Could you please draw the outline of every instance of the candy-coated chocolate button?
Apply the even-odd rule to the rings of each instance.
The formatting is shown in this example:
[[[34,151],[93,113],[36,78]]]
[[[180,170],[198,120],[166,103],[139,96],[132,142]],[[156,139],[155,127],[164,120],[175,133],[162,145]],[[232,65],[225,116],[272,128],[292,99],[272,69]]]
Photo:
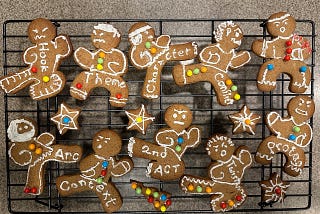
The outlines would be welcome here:
[[[303,73],[307,71],[307,67],[305,66],[301,66],[299,70],[299,71]]]
[[[292,53],[292,49],[291,48],[287,48],[286,51],[287,54],[291,54]]]
[[[160,202],[156,200],[155,202],[154,200],[154,206],[155,208],[159,208],[160,206]]]
[[[154,199],[152,196],[149,196],[147,200],[148,200],[149,203],[153,203]]]
[[[160,197],[160,200],[165,201],[167,198],[168,197],[164,194],[163,193]]]
[[[268,64],[267,67],[268,70],[273,70],[274,69],[274,65],[272,64]]]
[[[28,146],[28,149],[32,151],[35,150],[36,147],[34,143],[30,143]]]
[[[154,54],[158,51],[157,50],[155,47],[152,47],[150,50],[151,53]]]
[[[201,186],[197,186],[196,190],[198,193],[202,192],[202,187]]]
[[[231,87],[231,91],[234,91],[232,92],[237,91],[237,87],[238,86],[234,85],[232,86]]]
[[[136,120],[137,123],[141,123],[143,121],[142,117],[137,117]]]
[[[178,137],[178,141],[177,139],[178,144],[182,144],[184,141],[183,137]]]
[[[227,79],[225,82],[226,85],[229,86],[233,84],[232,80],[231,79]]]
[[[32,67],[31,70],[31,72],[36,73],[37,73],[37,68],[36,67]]]
[[[43,76],[42,81],[43,79],[43,82],[47,83],[48,81],[49,83],[50,79],[48,76]]]
[[[34,187],[32,188],[31,189],[31,193],[36,194],[37,193],[37,189],[38,188]]]
[[[207,70],[207,67],[202,67],[201,66],[200,71],[203,73],[207,72],[208,68]]]
[[[296,138],[297,137],[293,134],[290,134],[288,138],[290,140],[295,140]]]
[[[281,189],[278,187],[276,188],[275,189],[275,193],[278,195],[282,194],[281,193]]]
[[[286,42],[286,46],[291,46],[292,44],[293,43],[289,40],[287,41]]]
[[[100,177],[96,179],[96,182],[99,184],[101,184],[103,181],[104,180]]]
[[[101,171],[101,176],[106,176],[107,172],[108,171],[104,169],[104,170]]]
[[[104,58],[98,58],[97,62],[99,63],[97,64],[102,64],[104,60],[102,59]]]
[[[188,188],[189,191],[193,191],[194,189],[194,188],[193,184],[189,184],[187,188]]]
[[[236,201],[242,201],[242,196],[240,195],[238,195],[235,197]]]
[[[158,198],[159,197],[159,193],[158,192],[154,192],[153,195],[154,198]]]
[[[193,74],[197,75],[198,73],[199,75],[200,70],[197,68],[196,67],[193,71]]]
[[[162,211],[160,212],[165,212],[166,210],[166,208],[163,204],[160,209]]]
[[[208,193],[211,193],[212,192],[212,188],[210,187],[206,187],[205,191]]]
[[[229,200],[228,203],[229,206],[232,207],[233,207],[235,203],[233,202],[235,201]]]
[[[62,121],[64,124],[68,124],[71,120],[68,116],[64,116],[66,117],[63,117]]]
[[[108,161],[107,162],[106,160],[102,162],[102,166],[103,168],[107,168],[109,164]]]
[[[146,48],[150,49],[151,45],[151,43],[150,42],[146,42],[145,45]]]
[[[297,132],[295,133],[300,132],[300,127],[296,126],[293,127],[293,132]]]
[[[137,187],[137,183],[133,182],[131,185],[132,190],[133,189],[136,189]]]
[[[42,153],[42,147],[41,149],[40,147],[36,149],[35,152],[37,155],[43,154]]]
[[[181,146],[179,145],[178,144],[175,148],[176,151],[179,152],[181,151]]]
[[[240,100],[241,96],[239,94],[235,94],[234,96],[234,100]]]
[[[228,206],[227,205],[225,202],[221,202],[220,205],[221,208],[224,209]]]
[[[24,189],[24,193],[30,193],[31,191],[31,189],[27,187]]]
[[[136,193],[137,194],[141,194],[142,191],[140,187],[138,187],[135,189]]]
[[[76,86],[76,88],[81,89],[82,88],[82,84],[81,83],[77,83]]]
[[[104,52],[100,52],[98,56],[100,57],[98,58],[105,58],[105,53]]]
[[[186,74],[187,74],[188,77],[191,77],[193,75],[193,71],[192,70],[188,70]]]
[[[251,120],[250,119],[246,119],[245,122],[246,125],[250,125],[251,124]]]
[[[165,203],[167,206],[170,206],[172,203],[171,199],[167,199]]]
[[[122,98],[122,94],[118,93],[118,95],[117,93],[115,97],[118,99],[121,99]]]
[[[103,66],[101,64],[97,64],[96,68],[99,70],[103,70]]]
[[[152,192],[150,188],[147,188],[145,192],[147,194],[145,195],[150,195]]]
[[[290,55],[286,55],[284,58],[285,61],[289,61],[291,59]]]

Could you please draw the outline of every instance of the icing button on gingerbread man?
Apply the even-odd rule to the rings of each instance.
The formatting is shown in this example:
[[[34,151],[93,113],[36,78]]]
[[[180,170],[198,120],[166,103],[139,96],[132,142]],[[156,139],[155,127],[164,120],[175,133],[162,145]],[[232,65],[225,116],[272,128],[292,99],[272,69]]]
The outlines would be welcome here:
[[[206,194],[211,195],[211,207],[214,212],[228,211],[240,206],[245,200],[247,196],[246,192],[241,183],[242,178],[246,169],[250,167],[252,163],[252,159],[251,154],[246,146],[241,146],[236,149],[235,146],[230,138],[223,135],[215,135],[210,138],[207,144],[206,150],[208,151],[208,154],[214,162],[210,164],[208,172],[209,178],[205,178],[192,175],[184,175],[180,181],[180,187],[184,192],[194,194]]]
[[[190,42],[189,43],[177,44],[172,45],[170,36],[166,35],[160,35],[159,37],[155,37],[155,32],[153,28],[148,24],[144,22],[140,22],[135,24],[130,28],[128,37],[129,37],[130,46],[129,53],[132,65],[139,69],[147,69],[146,75],[142,90],[142,97],[149,99],[155,99],[159,97],[160,93],[160,85],[161,73],[163,68],[167,62],[172,61],[183,61],[192,59],[196,57],[197,53],[197,44]]]
[[[67,145],[55,145],[55,137],[49,133],[43,133],[37,137],[37,131],[38,129],[36,123],[32,120],[28,118],[22,118],[11,121],[7,133],[11,143],[8,153],[10,158],[17,164],[21,166],[28,166],[27,178],[24,191],[26,193],[34,195],[40,195],[43,191],[45,180],[44,176],[46,163],[50,161],[54,161],[67,163],[71,163],[79,161],[82,155],[82,147],[75,145],[71,146]]]
[[[98,24],[94,29],[91,35],[93,46],[98,49],[94,52],[82,47],[78,48],[74,53],[74,57],[77,64],[86,70],[82,72],[73,80],[70,90],[71,96],[79,100],[86,100],[91,92],[94,88],[102,87],[110,92],[110,99],[109,101],[112,106],[118,107],[122,107],[126,105],[128,98],[128,87],[122,76],[128,71],[128,64],[127,59],[123,52],[116,48],[119,44],[121,40],[121,36],[118,30],[109,24]]]
[[[178,104],[170,105],[165,113],[165,122],[169,127],[160,129],[155,136],[156,144],[154,143],[147,142],[141,139],[133,137],[129,139],[128,150],[130,157],[137,157],[151,160],[148,165],[147,170],[147,176],[150,177],[165,181],[170,180],[174,180],[180,178],[184,172],[185,166],[182,156],[188,148],[192,148],[197,147],[200,143],[200,129],[195,126],[190,126],[192,122],[192,113],[187,106]]]
[[[36,100],[40,100],[52,97],[56,95],[62,91],[65,83],[65,76],[61,72],[57,70],[62,60],[70,55],[72,51],[72,47],[71,43],[66,35],[56,35],[56,28],[52,22],[46,19],[40,18],[34,20],[29,24],[28,31],[28,36],[30,40],[35,46],[30,47],[24,52],[23,57],[24,62],[29,66],[17,72],[0,78],[0,87],[7,93],[14,94],[26,87],[30,85],[29,92],[32,99]]]
[[[122,145],[122,138],[115,132],[109,129],[105,129],[97,132],[93,139],[92,146],[94,153],[89,155],[80,161],[80,174],[70,175],[65,175],[58,177],[56,182],[57,188],[61,196],[68,196],[79,192],[88,191],[93,191],[98,197],[105,212],[111,213],[116,211],[122,207],[122,199],[118,190],[112,182],[110,177],[119,177],[124,175],[131,171],[133,167],[133,164],[130,158],[122,158],[118,159],[116,156],[120,153]]]
[[[237,93],[238,88],[227,74],[229,70],[238,68],[248,63],[251,58],[248,51],[242,51],[236,52],[235,49],[239,47],[243,38],[243,33],[239,26],[230,21],[220,24],[215,32],[214,32],[217,43],[209,45],[202,50],[199,55],[200,64],[184,65],[175,65],[173,71],[173,76],[176,83],[181,86],[198,82],[210,82],[214,88],[219,104],[224,105],[230,105],[241,98],[238,92]]]
[[[303,93],[308,89],[311,79],[311,73],[310,69],[304,61],[311,56],[312,49],[308,40],[293,33],[296,27],[296,22],[292,16],[285,12],[280,12],[270,16],[266,25],[267,30],[272,37],[270,41],[260,39],[253,42],[252,49],[254,53],[263,58],[268,59],[260,68],[257,78],[257,85],[260,91],[273,91],[276,87],[276,81],[280,74],[284,73],[290,76],[289,90],[294,93]]]
[[[276,153],[283,153],[286,157],[284,168],[284,172],[292,176],[297,176],[301,174],[305,164],[305,156],[303,148],[309,145],[312,139],[312,130],[308,122],[314,113],[315,107],[314,101],[308,96],[301,95],[291,99],[288,104],[288,117],[281,117],[279,113],[275,112],[270,112],[266,117],[266,123],[272,135],[262,141],[257,149],[255,160],[263,165],[270,164]]]

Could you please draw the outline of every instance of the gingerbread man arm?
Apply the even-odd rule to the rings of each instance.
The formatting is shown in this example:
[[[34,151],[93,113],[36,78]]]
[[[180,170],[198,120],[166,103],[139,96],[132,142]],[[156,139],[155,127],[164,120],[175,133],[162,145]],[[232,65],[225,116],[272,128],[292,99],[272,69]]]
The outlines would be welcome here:
[[[279,45],[281,48],[281,44],[282,40],[278,39],[275,39],[270,41],[259,39],[260,40],[255,40],[252,45],[252,51],[257,55],[264,58],[275,58],[280,57],[276,55],[278,54],[282,55],[284,54],[279,52],[282,52],[278,50],[279,54],[277,52],[278,47],[275,47]]]
[[[112,52],[112,57],[111,61],[108,62],[108,71],[109,71],[113,72],[111,73],[117,75],[121,75],[125,73],[127,70],[128,64],[127,59],[124,54],[120,51],[116,49],[113,49]]]
[[[249,52],[247,51],[241,51],[239,52],[234,54],[233,59],[232,57],[230,68],[233,69],[240,67],[246,64],[250,61],[251,58]]]
[[[30,65],[36,62],[38,58],[37,54],[36,53],[36,47],[34,46],[32,47],[31,47],[27,49],[26,50],[24,53],[23,58],[25,63],[29,65]]]
[[[55,143],[55,139],[53,135],[49,133],[43,133],[37,137],[37,141],[42,144],[48,146],[49,146]]]
[[[311,141],[312,137],[312,130],[309,124],[305,124],[304,126],[303,124],[303,132],[305,133],[303,133],[298,136],[297,137],[295,141],[295,143],[297,146],[304,147],[308,145]]]
[[[169,35],[162,35],[158,37],[156,41],[156,44],[161,47],[165,47],[165,48],[169,47],[169,45],[171,41],[171,39]]]
[[[252,158],[251,154],[246,146],[241,146],[236,150],[235,155],[237,160],[238,160],[241,167],[242,171],[241,175],[238,177],[242,178],[244,173],[244,170],[250,166],[251,166],[252,162]]]
[[[192,126],[194,127],[190,127],[187,132],[188,136],[192,136],[192,139],[187,140],[186,143],[185,147],[187,148],[191,147],[195,147],[196,146],[201,142],[200,139],[200,129],[198,127]]]
[[[120,160],[116,160],[113,158],[111,158],[113,168],[112,169],[111,174],[116,177],[119,177],[124,175],[131,171],[133,168],[133,163],[131,159],[129,158],[121,158]]]
[[[157,134],[155,139],[158,145],[165,147],[169,147],[174,145],[176,136],[177,136],[176,132],[174,130],[166,128],[162,128],[164,129],[160,129]],[[161,139],[163,135],[164,136],[166,136],[162,138],[164,139]]]
[[[85,175],[87,177],[94,177],[95,175],[95,168],[99,165],[101,164],[99,159],[93,154],[90,155],[81,160],[79,168],[80,168],[81,173]],[[95,165],[94,166],[91,164],[95,163]]]
[[[60,56],[61,57],[65,57],[69,55],[71,53],[72,49],[72,45],[68,37],[69,36],[64,35],[60,35],[56,37],[54,41],[55,47],[55,49],[61,51],[58,53]]]
[[[272,133],[277,135],[281,132],[275,128],[279,125],[277,124],[281,124],[281,121],[282,117],[276,112],[270,112],[269,114],[268,112],[266,119],[267,117],[266,122],[268,127]]]
[[[94,63],[93,65],[94,60],[94,56],[91,52],[86,49],[82,47],[80,47],[74,52],[74,56],[75,60],[79,66],[80,66],[84,69],[89,70],[89,69],[94,67]]]

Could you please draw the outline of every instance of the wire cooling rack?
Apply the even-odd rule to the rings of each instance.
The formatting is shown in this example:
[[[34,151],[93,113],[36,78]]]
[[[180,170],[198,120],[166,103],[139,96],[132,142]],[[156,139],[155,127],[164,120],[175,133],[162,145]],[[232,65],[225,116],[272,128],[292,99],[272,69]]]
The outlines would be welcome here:
[[[203,176],[207,174],[207,167],[211,160],[205,153],[204,146],[208,138],[215,133],[225,133],[232,137],[233,141],[236,145],[247,145],[253,155],[260,141],[271,134],[263,121],[257,125],[257,133],[253,136],[245,134],[231,135],[232,125],[226,115],[239,111],[243,104],[247,104],[252,111],[264,116],[269,111],[277,111],[283,116],[287,115],[286,108],[288,100],[296,95],[289,92],[287,88],[289,81],[288,77],[283,75],[277,80],[277,89],[269,93],[263,93],[257,90],[256,83],[256,75],[263,60],[252,53],[250,63],[230,74],[241,95],[241,100],[233,105],[225,107],[218,105],[212,87],[209,83],[198,83],[181,87],[174,84],[171,73],[173,63],[166,64],[162,73],[161,94],[159,99],[152,101],[145,100],[139,96],[146,72],[137,70],[130,66],[125,78],[129,86],[129,102],[124,109],[133,109],[144,103],[156,119],[144,136],[132,131],[126,131],[127,119],[123,110],[109,106],[109,93],[102,89],[96,89],[87,101],[77,101],[69,96],[69,90],[70,84],[75,75],[81,71],[72,58],[65,60],[59,69],[65,73],[68,80],[63,92],[56,97],[37,102],[32,100],[28,95],[26,89],[15,95],[4,95],[5,111],[5,128],[7,129],[10,121],[20,116],[27,116],[37,120],[39,127],[39,133],[47,131],[56,134],[58,144],[77,144],[83,146],[85,155],[91,153],[91,141],[94,134],[100,129],[109,128],[118,132],[123,137],[123,150],[119,156],[127,155],[127,146],[129,137],[136,136],[151,141],[157,130],[164,126],[164,111],[170,104],[179,103],[188,105],[194,114],[193,124],[200,126],[202,130],[202,144],[196,149],[187,151],[184,157],[186,165],[186,173]],[[255,163],[245,174],[243,183],[248,193],[247,201],[236,212],[277,211],[305,209],[311,207],[312,143],[305,150],[307,161],[302,175],[296,178],[288,176],[282,172],[281,166],[285,160],[284,156],[279,153],[270,165],[262,166]],[[52,162],[48,164],[45,176],[46,182],[44,193],[37,197],[25,195],[23,191],[27,168],[17,166],[6,156],[8,210],[13,213],[55,212],[60,213],[104,213],[96,196],[90,192],[86,192],[68,197],[60,197],[55,186],[56,177],[65,174],[78,173],[78,164],[64,164]],[[222,22],[228,20],[201,19],[185,20],[170,19],[146,20],[138,20],[126,19],[122,20],[96,19],[82,20],[51,20],[56,24],[58,33],[65,33],[69,35],[75,49],[81,46],[93,49],[90,39],[90,34],[94,26],[99,23],[108,22],[114,25],[123,34],[120,49],[127,53],[128,47],[127,32],[131,25],[138,21],[148,21],[156,30],[156,34],[171,34],[173,43],[193,41],[198,42],[200,51],[204,46],[213,42],[212,31]],[[150,204],[142,197],[137,196],[130,187],[130,179],[142,181],[148,186],[153,186],[172,193],[173,204],[166,212],[173,213],[212,213],[208,196],[185,195],[179,188],[177,182],[162,182],[145,177],[145,172],[148,160],[134,158],[135,166],[134,170],[126,176],[112,180],[122,193],[124,203],[118,213],[152,213],[156,212]],[[30,20],[10,20],[3,23],[4,74],[16,71],[25,66],[22,60],[23,50],[31,45],[25,33]],[[270,207],[261,207],[257,204],[261,201],[261,190],[257,182],[267,179],[272,172],[278,172],[284,180],[290,181],[291,185],[284,203],[277,203]],[[79,131],[70,131],[61,137],[55,127],[50,121],[50,117],[57,111],[59,104],[63,101],[72,106],[77,106],[82,108],[80,119],[81,127]],[[240,48],[249,51],[252,43],[255,39],[268,37],[264,24],[264,20],[250,19],[234,19],[233,21],[241,26],[244,33],[243,43]],[[308,63],[313,75],[315,63],[315,24],[309,20],[298,20],[296,32],[311,41],[313,51],[312,57]],[[313,96],[313,89],[314,80],[312,75],[311,86],[305,94]],[[6,137],[6,150],[10,143]]]

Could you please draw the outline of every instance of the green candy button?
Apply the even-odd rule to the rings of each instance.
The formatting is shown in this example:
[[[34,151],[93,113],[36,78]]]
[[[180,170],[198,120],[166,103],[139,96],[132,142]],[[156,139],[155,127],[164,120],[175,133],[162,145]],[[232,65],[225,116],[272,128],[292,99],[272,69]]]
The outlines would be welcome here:
[[[231,91],[237,91],[237,87],[238,86],[234,85],[231,87]]]
[[[145,45],[146,48],[150,49],[151,47],[151,43],[150,42],[146,42]]]
[[[103,59],[102,58],[98,58],[98,64],[102,64],[103,63]]]
[[[101,184],[103,181],[104,180],[100,177],[96,179],[96,182],[99,184]]]
[[[300,128],[298,126],[294,126],[293,128],[293,132],[300,132]]]
[[[140,187],[137,187],[135,191],[136,191],[137,194],[141,194],[142,191]]]
[[[196,190],[198,193],[202,192],[202,187],[201,186],[197,186]]]
[[[198,73],[199,75],[200,70],[197,68],[196,67],[193,71],[193,74],[197,75]]]
[[[154,192],[153,195],[154,198],[158,198],[159,197],[159,193],[158,192]]]
[[[181,146],[177,145],[175,148],[176,151],[179,152],[181,151]]]

